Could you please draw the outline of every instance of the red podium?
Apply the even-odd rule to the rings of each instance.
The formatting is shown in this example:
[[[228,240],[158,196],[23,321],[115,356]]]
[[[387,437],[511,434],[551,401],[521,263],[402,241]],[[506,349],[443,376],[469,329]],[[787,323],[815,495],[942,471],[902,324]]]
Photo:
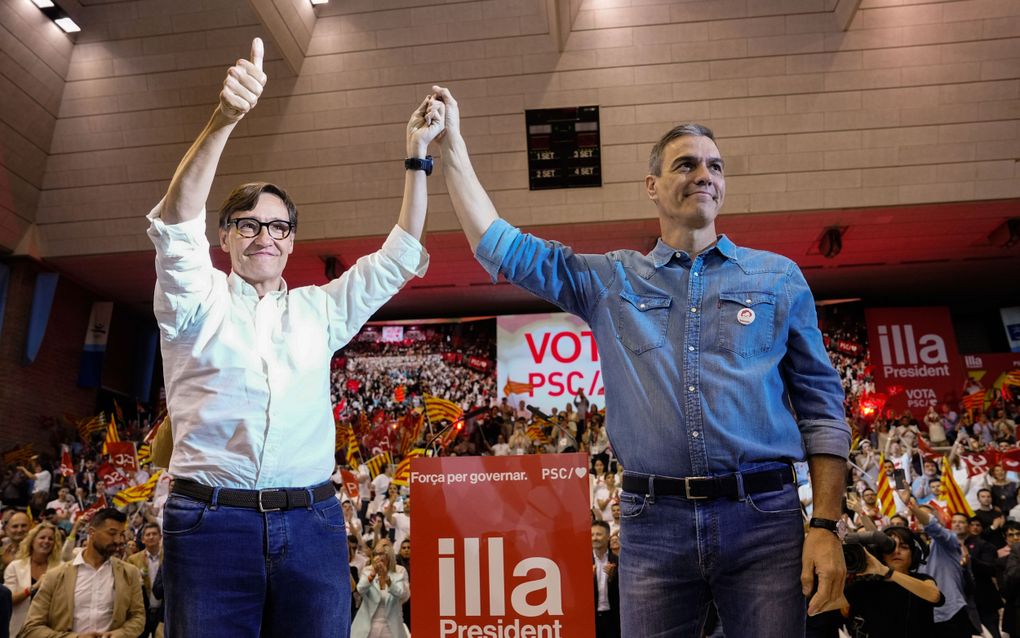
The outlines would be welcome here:
[[[498,457],[461,457],[419,458],[412,460],[410,487],[415,510],[411,534],[413,554],[412,587],[413,635],[419,638],[590,638],[594,633],[594,612],[587,455],[581,454]]]

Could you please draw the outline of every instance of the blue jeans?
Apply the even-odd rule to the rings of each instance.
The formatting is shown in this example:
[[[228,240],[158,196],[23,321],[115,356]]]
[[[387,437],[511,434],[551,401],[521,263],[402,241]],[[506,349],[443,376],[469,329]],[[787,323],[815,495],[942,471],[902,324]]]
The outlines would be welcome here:
[[[748,495],[743,499],[688,500],[678,497],[661,497],[625,492],[621,494],[621,546],[620,565],[621,625],[629,638],[697,638],[701,633],[710,602],[715,602],[727,638],[790,638],[804,635],[806,602],[801,592],[800,578],[803,523],[796,486],[788,485],[780,491]],[[754,469],[770,469],[784,464],[760,464]]]
[[[277,637],[348,638],[350,624],[350,579],[344,518],[338,501],[330,498],[306,508],[262,513],[252,509],[210,505],[178,494],[171,494],[164,510],[164,553],[163,574],[165,590],[166,633],[167,638]]]

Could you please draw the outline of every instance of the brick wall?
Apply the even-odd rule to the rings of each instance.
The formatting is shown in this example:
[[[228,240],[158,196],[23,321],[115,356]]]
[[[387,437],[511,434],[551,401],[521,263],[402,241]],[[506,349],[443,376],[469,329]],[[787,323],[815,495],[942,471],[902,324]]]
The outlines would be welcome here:
[[[70,60],[72,41],[33,5],[27,0],[13,0],[0,3],[0,122],[0,253],[13,250],[34,221],[39,192],[42,187],[46,158],[53,134],[66,73]]]
[[[77,387],[77,381],[84,338],[95,295],[63,276],[59,280],[46,332],[36,360],[28,366],[22,365],[30,310],[36,277],[41,268],[37,262],[23,258],[10,262],[11,276],[0,341],[0,451],[13,445],[32,442],[39,451],[48,450],[49,433],[40,427],[41,419],[68,414],[81,417],[95,413],[97,390]],[[115,305],[103,371],[103,387],[131,396],[133,390],[136,340],[139,329],[151,321],[120,305]],[[157,368],[155,372],[156,384],[161,375]]]
[[[0,336],[0,449],[6,449],[14,444],[33,443],[37,451],[47,450],[49,443],[49,433],[41,429],[40,419],[47,416],[60,417],[65,413],[81,416],[92,413],[95,406],[95,391],[78,388],[76,384],[83,341],[92,302],[91,295],[62,276],[59,280],[46,332],[35,362],[27,366],[22,366],[28,322],[36,276],[40,270],[39,265],[27,258],[11,262],[11,274],[2,332]]]

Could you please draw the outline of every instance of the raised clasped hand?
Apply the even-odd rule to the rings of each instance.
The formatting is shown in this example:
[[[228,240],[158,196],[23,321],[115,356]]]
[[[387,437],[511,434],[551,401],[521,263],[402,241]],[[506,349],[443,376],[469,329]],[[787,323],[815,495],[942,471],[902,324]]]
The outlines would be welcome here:
[[[411,115],[407,125],[407,142],[409,155],[416,155],[425,151],[430,143],[440,135],[446,126],[446,106],[432,95],[428,95]]]
[[[228,70],[219,98],[219,107],[224,116],[232,122],[240,121],[256,104],[263,91],[267,81],[267,77],[263,70],[264,46],[261,38],[254,38],[251,47],[250,60],[240,59]]]

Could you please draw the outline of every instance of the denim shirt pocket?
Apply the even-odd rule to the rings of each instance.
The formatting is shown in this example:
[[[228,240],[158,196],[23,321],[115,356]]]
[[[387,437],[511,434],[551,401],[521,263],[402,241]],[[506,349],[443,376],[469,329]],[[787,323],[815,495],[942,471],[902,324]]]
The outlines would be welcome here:
[[[663,346],[665,342],[672,298],[668,296],[654,295],[641,295],[622,289],[619,300],[615,304],[615,319],[617,336],[623,345],[636,354],[640,354],[648,350]]]
[[[772,349],[775,336],[775,314],[776,294],[769,292],[752,291],[748,292],[733,292],[721,291],[719,295],[719,313],[718,344],[720,348],[747,358],[762,354]]]

